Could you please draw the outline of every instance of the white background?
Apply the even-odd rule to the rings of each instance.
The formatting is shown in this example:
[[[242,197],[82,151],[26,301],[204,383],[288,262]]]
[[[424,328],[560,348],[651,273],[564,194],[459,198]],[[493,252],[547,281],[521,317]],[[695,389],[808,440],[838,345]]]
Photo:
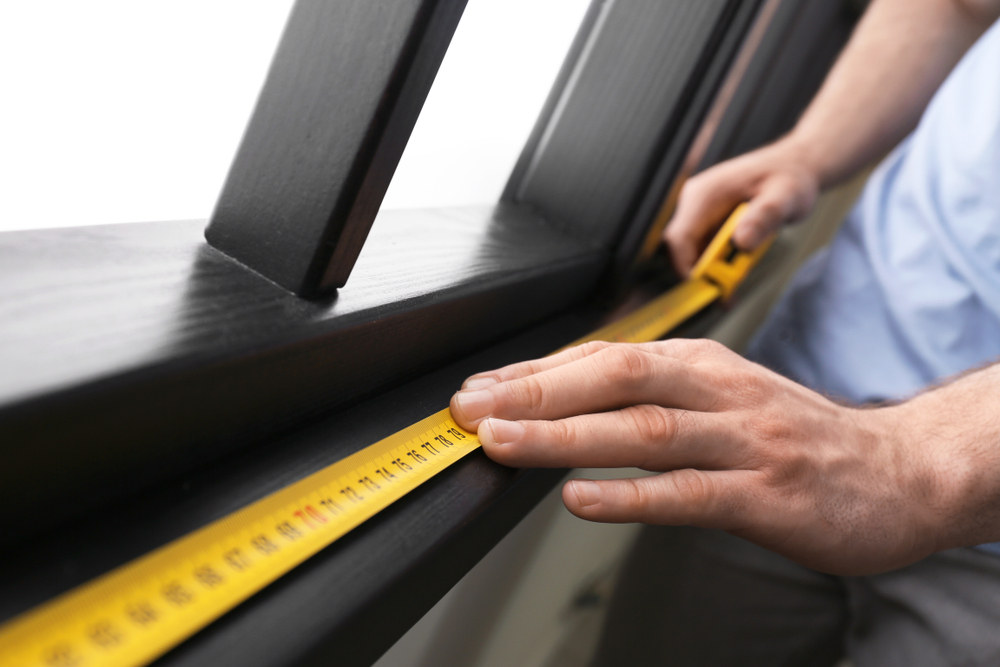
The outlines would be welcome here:
[[[48,2],[0,2],[0,230],[208,217],[258,93],[291,4],[290,0],[95,0],[87,2],[64,0]],[[588,4],[588,0],[471,0],[385,200],[385,208],[488,203],[496,199],[532,126]]]

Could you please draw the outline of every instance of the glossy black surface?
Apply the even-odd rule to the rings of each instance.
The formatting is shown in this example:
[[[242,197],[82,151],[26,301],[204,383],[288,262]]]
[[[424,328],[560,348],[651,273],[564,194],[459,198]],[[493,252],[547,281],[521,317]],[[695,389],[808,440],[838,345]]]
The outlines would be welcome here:
[[[477,451],[287,575],[161,659],[163,665],[275,665],[304,661],[314,664],[362,665],[371,663],[456,582],[564,475],[563,471],[519,471],[495,465]],[[603,309],[580,308],[345,410],[335,412],[282,437],[189,472],[75,520],[50,533],[5,549],[0,576],[0,621],[287,485],[441,408],[468,374],[529,357],[541,356],[598,326],[605,316]],[[677,334],[697,335],[720,316],[721,310],[711,309]]]
[[[713,82],[705,78],[705,71],[718,56],[716,50],[720,37],[732,28],[732,15],[740,3],[732,0],[706,0],[678,2],[655,0],[595,3],[583,26],[566,67],[504,193],[505,200],[530,204],[556,223],[607,248],[614,245],[632,219],[638,199],[649,191],[651,175],[658,169],[668,145],[687,146],[698,127],[679,132],[683,120],[691,111],[692,96],[700,89],[712,90]]]
[[[210,244],[293,292],[311,296],[344,285],[373,222],[398,161],[465,6],[465,0],[298,0],[293,8],[263,88],[205,234]]]
[[[355,280],[332,300],[305,302],[219,253],[200,240],[201,222],[157,223],[0,234],[0,320],[0,459],[0,513],[5,527],[0,542],[12,541],[33,523],[80,512],[220,455],[266,439],[305,419],[507,335],[532,321],[566,308],[589,294],[604,257],[514,206],[495,209],[430,210],[382,214],[358,264]]]
[[[814,2],[810,0],[783,0],[744,77],[703,158],[701,166],[705,167],[771,141],[790,130],[823,81],[825,75],[849,37],[860,15],[862,2],[855,0],[832,0],[825,2]]]
[[[572,304],[587,300],[609,263],[631,253],[629,236],[646,232],[643,210],[659,204],[730,53],[758,2],[596,1],[511,184],[524,184],[536,150],[540,156],[524,207],[380,214],[347,287],[325,300],[304,301],[201,241],[202,222],[164,223],[0,235],[0,534],[5,568],[0,568],[0,618],[5,618],[327,465],[441,408],[462,378],[475,371],[548,352],[594,327],[602,312]],[[326,550],[163,658],[163,664],[367,664],[390,645],[503,536],[558,479],[560,471],[510,471],[475,454]],[[277,240],[289,257],[309,251],[327,231],[325,214],[348,199],[367,212],[363,183],[388,183],[389,160],[371,160],[357,172],[353,163],[327,164],[325,150],[340,140],[337,156],[363,153],[352,136],[299,137],[298,154],[318,160],[295,183],[308,183],[314,195],[295,202],[316,225]],[[271,195],[257,197],[258,186],[284,195],[290,183],[254,181],[270,148],[256,147],[237,181],[247,194],[232,201],[259,219],[265,238],[283,214]],[[647,21],[615,15],[614,41],[588,51],[586,39],[605,7],[637,10]],[[417,5],[452,11],[460,4],[352,0],[341,7],[387,7],[413,28]],[[559,115],[561,95],[581,62],[590,68],[578,107]],[[754,128],[782,112],[765,100],[754,111]],[[303,107],[319,114],[342,103],[321,94]],[[297,259],[286,285],[304,289],[318,273],[296,276]],[[697,335],[720,311],[716,307],[686,331]],[[331,178],[329,172],[372,174],[372,181]],[[344,84],[376,92],[381,84],[360,79]],[[814,43],[794,28],[796,49],[808,50]],[[788,2],[822,15],[821,3]],[[336,200],[323,200],[331,183],[341,183]],[[391,79],[396,72],[384,62],[371,67]],[[686,76],[676,101],[663,95]],[[322,63],[310,76],[334,75]],[[337,246],[356,253],[360,239]],[[365,128],[362,113],[346,127]],[[810,35],[823,32],[822,21],[813,21]],[[673,80],[649,79],[669,71]],[[329,11],[315,0],[311,11]]]

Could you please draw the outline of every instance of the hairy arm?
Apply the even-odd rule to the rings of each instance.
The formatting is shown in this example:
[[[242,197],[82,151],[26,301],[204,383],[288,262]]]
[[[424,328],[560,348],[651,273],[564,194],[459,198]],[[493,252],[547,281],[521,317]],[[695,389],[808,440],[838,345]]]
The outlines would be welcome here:
[[[867,409],[843,406],[744,359],[720,345],[706,341],[673,340],[639,345],[587,344],[553,356],[472,376],[451,402],[452,413],[463,427],[477,429],[487,456],[507,465],[543,467],[639,467],[658,473],[645,478],[568,482],[562,492],[566,506],[580,517],[596,521],[705,526],[730,531],[816,569],[841,574],[873,573],[903,566],[942,549],[1000,540],[1000,422],[994,400],[1000,392],[1000,365],[983,369],[899,405]]]
[[[862,19],[857,30],[823,86],[789,137],[818,176],[820,186],[824,187],[841,181],[882,156],[913,130],[934,93],[967,50],[1000,14],[1000,3],[995,0],[976,2],[953,0],[876,0]]]
[[[750,206],[733,240],[743,248],[753,248],[784,223],[804,217],[811,209],[820,190],[842,181],[885,154],[913,130],[934,93],[974,41],[1000,16],[1000,0],[874,0],[819,92],[793,130],[777,143],[720,164],[691,179],[683,189],[676,214],[665,234],[676,266],[684,273],[690,270],[709,235],[738,203],[749,200]]]

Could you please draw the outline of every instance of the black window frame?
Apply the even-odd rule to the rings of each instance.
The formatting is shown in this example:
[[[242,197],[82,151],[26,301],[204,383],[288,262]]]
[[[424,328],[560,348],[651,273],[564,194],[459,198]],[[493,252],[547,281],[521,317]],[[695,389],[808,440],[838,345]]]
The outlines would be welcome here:
[[[719,1],[728,11],[725,28],[711,40],[715,54],[696,69],[699,82],[684,91],[683,109],[650,132],[651,158],[637,177],[616,187],[633,187],[614,235],[588,238],[555,211],[565,202],[559,190],[519,188],[603,8],[624,4],[595,0],[501,202],[478,213],[443,212],[422,222],[415,213],[394,213],[379,219],[372,236],[419,245],[430,228],[450,225],[453,256],[476,256],[480,262],[420,295],[409,285],[373,288],[341,316],[349,292],[324,296],[321,289],[299,289],[313,298],[302,299],[200,241],[202,223],[150,224],[0,234],[0,248],[24,256],[0,268],[0,291],[9,316],[38,317],[50,326],[39,341],[21,341],[44,367],[46,347],[64,338],[85,351],[90,332],[68,330],[68,324],[147,313],[150,299],[179,303],[162,347],[94,375],[75,370],[19,393],[9,377],[0,412],[0,441],[6,442],[0,491],[6,529],[0,540],[12,565],[0,584],[3,617],[206,522],[440,408],[463,375],[483,367],[545,353],[589,329],[615,301],[606,285],[629,286],[648,258],[648,239],[665,220],[683,175],[739,146],[761,143],[786,128],[804,98],[796,81],[816,86],[823,70],[793,73],[803,53],[821,51],[832,59],[828,44],[843,40],[855,17],[840,5],[803,0]],[[473,456],[350,536],[168,656],[166,662],[202,662],[237,651],[259,662],[322,659],[333,646],[350,663],[363,664],[378,655],[551,488],[561,472],[512,471]],[[377,265],[378,246],[366,246],[374,263],[366,275],[363,251],[354,279],[407,275],[391,257]],[[780,113],[752,106],[753,90],[786,86]],[[101,348],[111,359],[146,322],[140,321]],[[408,0],[408,4],[454,17],[455,3]],[[289,631],[303,640],[298,649],[260,644]],[[349,592],[338,605],[315,597],[316,588]],[[431,257],[411,270],[432,273],[450,257]],[[294,630],[292,609],[314,616],[306,628]],[[155,530],[124,537],[118,529],[138,530],[154,514]],[[83,252],[78,265],[61,267],[58,257]],[[360,578],[356,572],[379,565],[383,567]],[[417,117],[410,101],[405,126]],[[79,545],[79,553],[64,553],[66,543]],[[499,322],[496,313],[520,312]]]

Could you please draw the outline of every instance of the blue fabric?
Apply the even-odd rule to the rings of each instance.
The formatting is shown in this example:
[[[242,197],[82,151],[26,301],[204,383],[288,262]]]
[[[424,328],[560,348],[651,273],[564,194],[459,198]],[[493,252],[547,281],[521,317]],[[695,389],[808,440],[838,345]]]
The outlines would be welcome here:
[[[1000,27],[998,23],[974,46],[938,92],[914,133],[879,165],[832,245],[807,262],[752,343],[748,356],[819,391],[854,402],[904,398],[939,380],[1000,358]],[[1000,545],[985,545],[990,549],[1000,554]]]

